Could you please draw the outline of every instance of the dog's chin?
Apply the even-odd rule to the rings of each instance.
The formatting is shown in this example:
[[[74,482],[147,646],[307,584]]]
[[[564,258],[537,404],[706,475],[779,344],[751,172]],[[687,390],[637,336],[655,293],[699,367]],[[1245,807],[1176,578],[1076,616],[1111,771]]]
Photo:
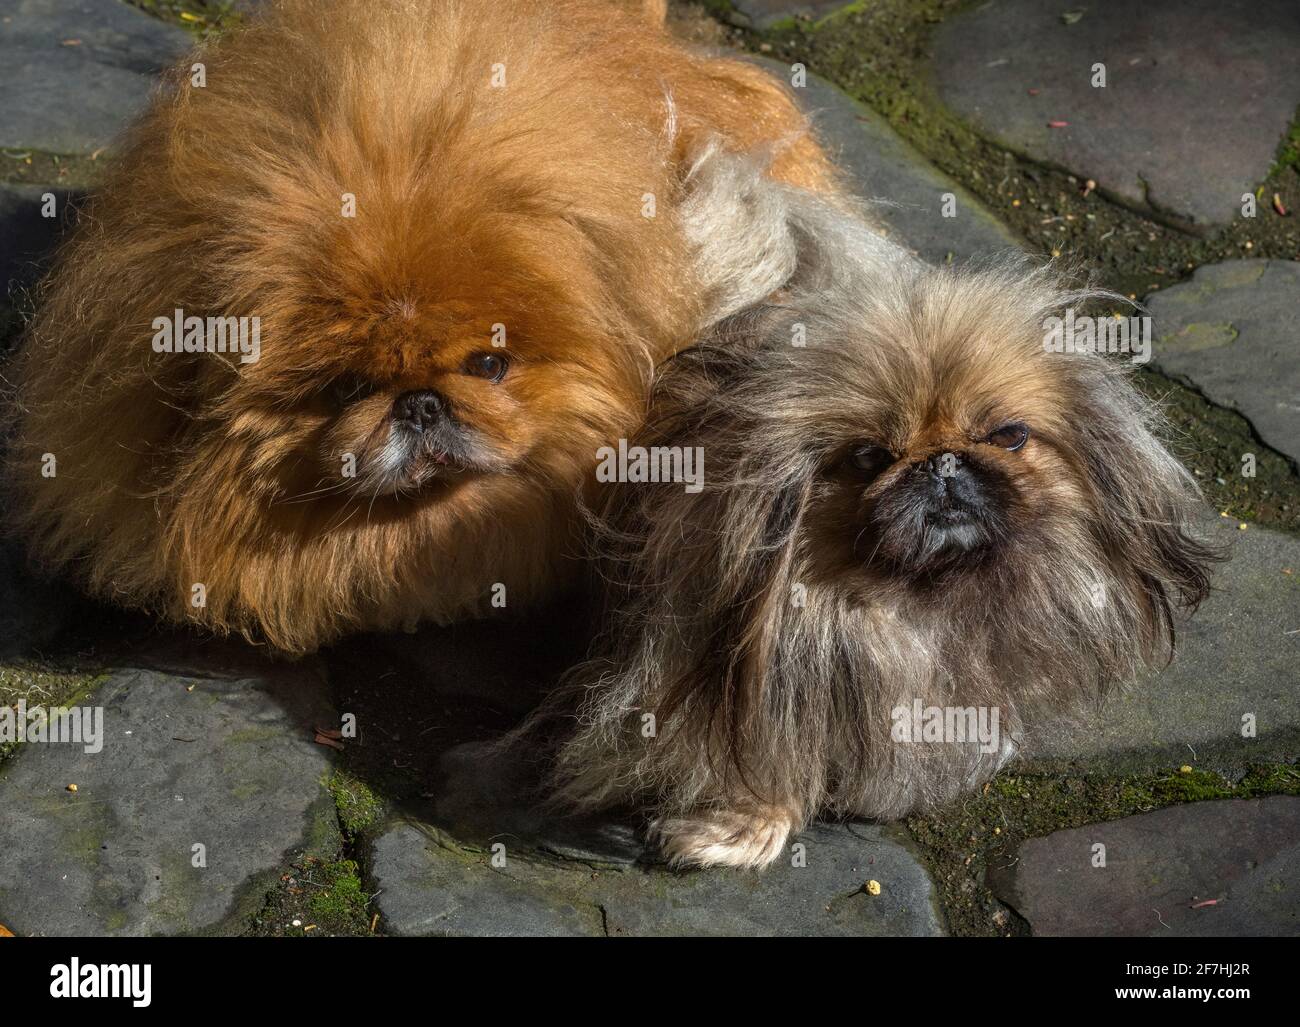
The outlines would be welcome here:
[[[981,519],[965,510],[955,509],[938,511],[927,516],[917,547],[924,563],[926,555],[931,554],[936,558],[959,559],[971,554],[978,554],[980,550],[991,545],[993,540],[987,524]]]
[[[399,498],[425,496],[431,496],[484,472],[457,462],[446,452],[434,452],[411,460],[395,471],[367,483],[367,491],[375,495]]]
[[[856,555],[868,569],[887,576],[915,582],[924,582],[956,573],[973,572],[993,558],[1007,541],[987,516],[959,506],[925,512],[907,520],[874,524],[874,530],[861,533],[856,548]]]
[[[421,434],[416,432],[393,431],[384,446],[369,456],[363,464],[356,489],[359,494],[372,497],[414,498],[434,497],[482,476],[507,472],[511,462],[471,434],[458,432]]]

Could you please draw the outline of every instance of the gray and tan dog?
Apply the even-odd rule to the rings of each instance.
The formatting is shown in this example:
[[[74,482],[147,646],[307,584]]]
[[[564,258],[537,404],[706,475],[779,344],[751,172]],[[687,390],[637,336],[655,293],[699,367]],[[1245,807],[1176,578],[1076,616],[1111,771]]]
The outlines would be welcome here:
[[[947,801],[994,775],[1024,734],[1042,733],[1104,687],[1173,652],[1172,609],[1204,597],[1212,551],[1194,537],[1195,487],[1157,437],[1157,414],[1126,380],[1124,365],[1093,352],[1053,353],[1043,344],[1046,319],[1097,294],[1066,289],[1054,274],[1017,258],[959,271],[926,267],[851,216],[804,192],[767,181],[747,162],[713,153],[697,166],[693,215],[702,266],[725,322],[662,370],[641,445],[704,448],[707,485],[696,495],[674,485],[611,485],[602,515],[609,622],[592,658],[574,670],[546,715],[568,708],[550,782],[559,801],[582,809],[634,805],[648,812],[663,852],[673,863],[763,866],[778,856],[790,835],[817,813],[889,818]]]

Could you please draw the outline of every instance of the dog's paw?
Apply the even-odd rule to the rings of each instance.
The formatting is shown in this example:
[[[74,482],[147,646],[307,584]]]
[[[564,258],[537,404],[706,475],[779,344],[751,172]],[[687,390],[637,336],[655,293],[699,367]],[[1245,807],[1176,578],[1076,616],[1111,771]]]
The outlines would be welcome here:
[[[730,866],[746,868],[762,868],[774,861],[781,853],[796,824],[796,817],[788,810],[777,807],[764,807],[750,810],[705,810],[684,816],[657,820],[651,825],[650,834],[672,866]]]

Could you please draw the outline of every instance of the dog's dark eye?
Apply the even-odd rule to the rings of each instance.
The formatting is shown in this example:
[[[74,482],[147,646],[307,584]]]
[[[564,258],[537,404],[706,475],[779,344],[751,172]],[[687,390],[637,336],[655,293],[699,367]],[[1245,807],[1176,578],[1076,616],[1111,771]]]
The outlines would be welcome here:
[[[491,382],[496,383],[503,379],[508,369],[508,361],[504,355],[490,352],[473,353],[466,361],[464,367],[465,373],[486,379]]]
[[[871,479],[876,477],[893,463],[895,458],[891,452],[881,446],[875,445],[864,445],[855,448],[849,455],[847,462],[849,466],[855,474],[862,478]]]
[[[1023,447],[1029,437],[1030,433],[1029,427],[1021,423],[1012,423],[1001,427],[990,434],[986,439],[987,443],[1009,451],[1016,451]]]
[[[328,389],[328,395],[331,401],[338,407],[343,407],[367,397],[374,393],[377,387],[372,383],[358,375],[349,373],[340,376],[332,381]]]

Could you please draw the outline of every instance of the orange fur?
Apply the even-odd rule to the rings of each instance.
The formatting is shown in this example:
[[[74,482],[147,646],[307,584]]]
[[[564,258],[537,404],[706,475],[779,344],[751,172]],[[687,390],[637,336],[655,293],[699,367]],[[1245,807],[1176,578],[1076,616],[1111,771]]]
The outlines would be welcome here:
[[[715,133],[732,149],[771,149],[774,176],[833,191],[834,174],[784,89],[752,65],[697,56],[672,41],[650,17],[589,0],[289,0],[181,62],[134,130],[46,285],[15,370],[18,394],[9,472],[21,495],[12,513],[38,559],[108,599],[299,652],[356,629],[387,630],[425,618],[440,622],[484,612],[496,582],[512,607],[541,597],[569,575],[576,492],[589,478],[597,447],[632,430],[643,409],[649,366],[691,340],[701,310],[674,211],[686,154]],[[502,466],[498,472],[461,474],[414,494],[358,496],[339,475],[346,454],[373,460],[393,397],[409,389],[439,389]],[[234,355],[154,353],[152,320],[180,308],[188,315],[259,316],[262,358],[242,365]],[[487,350],[495,324],[505,325],[511,371],[498,385],[463,373],[466,357]],[[367,381],[374,395],[341,409],[331,405],[326,386],[351,374]],[[344,193],[356,196],[356,218],[341,217]],[[191,85],[193,62],[206,65],[206,86]],[[657,216],[642,216],[644,194],[656,196]],[[56,457],[56,476],[41,475],[44,454]],[[492,86],[494,64],[504,67],[505,86]]]

